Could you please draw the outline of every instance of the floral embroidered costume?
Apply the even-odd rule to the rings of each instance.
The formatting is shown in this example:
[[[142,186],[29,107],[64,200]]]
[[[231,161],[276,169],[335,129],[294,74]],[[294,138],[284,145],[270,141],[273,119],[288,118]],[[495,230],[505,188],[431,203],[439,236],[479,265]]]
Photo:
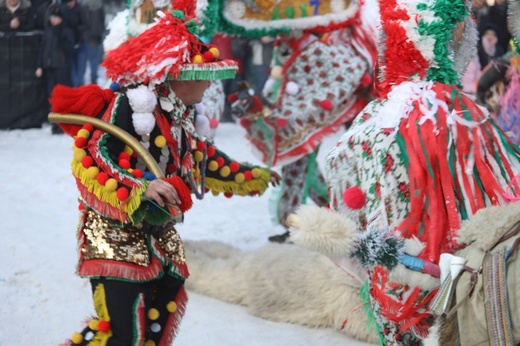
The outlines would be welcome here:
[[[196,131],[195,104],[201,101],[190,96],[194,94],[201,97],[211,80],[234,77],[237,67],[234,61],[218,60],[218,50],[201,42],[196,35],[198,22],[179,11],[167,12],[160,11],[156,22],[140,34],[108,52],[104,65],[110,78],[118,83],[117,91],[100,88],[94,85],[77,88],[57,86],[51,99],[52,109],[64,131],[75,138],[72,169],[80,194],[81,213],[78,231],[79,259],[77,271],[80,276],[89,278],[92,284],[94,304],[97,315],[81,333],[74,334],[69,343],[76,345],[170,345],[184,313],[187,299],[183,283],[189,275],[181,239],[174,226],[192,205],[191,194],[201,200],[206,192],[232,194],[243,196],[263,194],[270,180],[270,170],[236,162],[222,153]],[[87,121],[83,126],[68,122],[69,114],[81,114],[107,124],[109,130],[94,127]],[[162,197],[163,205],[149,191],[156,191],[162,196],[173,196],[177,199]],[[141,143],[138,147],[125,141],[125,134]],[[167,186],[168,194],[151,188]],[[150,167],[150,157],[157,166]]]
[[[369,313],[375,321],[382,345],[421,345],[435,319],[430,305],[439,287],[439,265],[441,253],[451,254],[462,247],[457,241],[457,233],[462,223],[482,208],[510,203],[506,192],[511,181],[520,170],[520,151],[490,118],[488,112],[458,88],[460,78],[476,47],[476,30],[466,3],[462,1],[442,0],[420,1],[380,0],[381,24],[378,88],[381,96],[367,105],[356,118],[351,126],[327,156],[327,176],[329,184],[330,210],[315,211],[317,216],[333,214],[342,218],[341,232],[319,229],[319,225],[314,225],[317,235],[311,235],[313,226],[293,219],[294,231],[291,237],[295,243],[318,249],[332,257],[354,257],[364,269],[347,264],[346,270],[369,273],[362,294],[366,301]],[[313,211],[303,208],[299,216],[309,218]]]
[[[318,205],[323,206],[328,203],[326,183],[316,161],[319,146],[324,137],[341,129],[370,101],[370,90],[373,64],[376,58],[375,39],[375,28],[365,18],[366,13],[374,10],[360,1],[324,1],[308,4],[291,1],[267,2],[251,2],[227,1],[220,10],[222,16],[219,30],[249,38],[277,34],[271,65],[271,74],[264,87],[262,95],[255,95],[251,104],[245,107],[238,93],[229,97],[237,115],[241,117],[240,123],[247,131],[247,137],[264,163],[282,167],[282,186],[275,196],[276,221],[286,227],[286,217],[309,197]]]

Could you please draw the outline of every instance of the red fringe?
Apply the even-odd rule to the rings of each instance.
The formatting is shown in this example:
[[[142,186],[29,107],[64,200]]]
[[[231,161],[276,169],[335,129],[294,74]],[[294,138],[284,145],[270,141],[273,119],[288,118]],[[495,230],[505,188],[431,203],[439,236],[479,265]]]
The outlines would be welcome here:
[[[167,323],[165,324],[163,336],[159,342],[157,346],[170,346],[178,333],[178,327],[185,313],[188,300],[187,292],[184,286],[181,287],[175,299],[177,306],[177,310],[169,315]]]
[[[78,275],[83,277],[104,276],[113,277],[138,281],[148,281],[157,278],[160,274],[163,268],[158,259],[152,256],[151,264],[146,267],[134,264],[118,261],[102,259],[86,260],[82,260],[78,268]]]
[[[51,107],[51,112],[66,114],[78,114],[93,117],[97,117],[104,107],[112,101],[115,95],[111,89],[103,89],[96,85],[92,84],[74,88],[58,84],[54,88],[50,99]],[[83,125],[67,124],[58,124],[69,136],[75,136]]]
[[[164,178],[162,179],[171,184],[176,190],[178,195],[181,202],[178,206],[182,213],[184,213],[192,207],[193,203],[191,196],[191,191],[182,179],[178,176],[173,176],[169,178]]]

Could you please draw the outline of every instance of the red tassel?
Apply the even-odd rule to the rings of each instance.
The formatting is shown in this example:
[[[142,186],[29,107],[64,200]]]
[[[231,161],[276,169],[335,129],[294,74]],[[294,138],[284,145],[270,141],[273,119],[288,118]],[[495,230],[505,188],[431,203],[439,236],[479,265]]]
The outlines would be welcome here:
[[[181,202],[178,206],[182,213],[186,212],[188,210],[192,207],[193,203],[191,196],[191,191],[185,183],[179,176],[174,176],[169,178],[162,178],[166,181],[172,185],[176,190],[178,195]]]
[[[112,101],[115,95],[113,91],[109,89],[103,89],[96,85],[87,85],[75,88],[62,85],[56,85],[53,90],[50,100],[52,112],[64,114],[76,114],[95,117],[102,111],[104,107]],[[72,136],[76,135],[82,125],[64,124],[59,124],[62,129],[68,134]]]

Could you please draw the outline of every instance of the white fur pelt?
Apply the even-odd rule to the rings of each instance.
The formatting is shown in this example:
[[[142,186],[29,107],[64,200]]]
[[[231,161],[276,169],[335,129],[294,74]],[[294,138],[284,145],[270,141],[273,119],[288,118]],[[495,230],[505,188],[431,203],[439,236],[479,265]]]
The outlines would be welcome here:
[[[359,282],[340,269],[324,256],[290,244],[268,244],[258,250],[246,252],[217,241],[185,241],[186,259],[190,269],[190,276],[186,283],[188,290],[231,303],[246,306],[251,314],[269,320],[297,324],[311,327],[334,328],[353,338],[366,342],[377,343],[376,332],[368,328],[366,315],[363,309],[359,291]]]

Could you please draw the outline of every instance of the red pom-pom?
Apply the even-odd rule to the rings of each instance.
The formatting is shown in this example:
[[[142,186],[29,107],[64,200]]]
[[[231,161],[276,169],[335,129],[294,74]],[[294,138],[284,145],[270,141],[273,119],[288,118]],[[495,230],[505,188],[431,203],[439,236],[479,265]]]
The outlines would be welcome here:
[[[181,203],[178,206],[182,213],[183,213],[190,209],[193,204],[191,196],[191,191],[185,183],[179,176],[174,176],[169,178],[162,178],[166,181],[172,185],[176,190],[179,197]]]
[[[76,148],[83,148],[85,147],[87,143],[87,139],[83,137],[78,137],[74,140],[74,144]]]
[[[206,145],[204,141],[198,141],[197,144],[197,150],[201,152],[205,149]]]
[[[209,123],[210,129],[215,129],[217,128],[219,124],[219,120],[215,118],[211,118],[213,119],[210,119]]]
[[[251,124],[250,120],[246,118],[241,118],[239,121],[241,126],[246,129],[246,130],[250,128]]]
[[[118,157],[118,160],[128,160],[128,161],[130,160],[130,156],[129,154],[125,152],[121,152]]]
[[[221,168],[225,163],[225,161],[223,157],[218,157],[214,160],[217,162],[219,168]]]
[[[236,173],[240,169],[240,165],[236,162],[231,162],[229,165],[230,170],[232,173]]]
[[[131,167],[130,162],[129,160],[124,159],[120,159],[118,163],[121,168],[125,169],[129,169]]]
[[[362,77],[360,82],[363,87],[365,87],[369,86],[372,81],[372,79],[368,73],[365,73]]]
[[[355,210],[360,209],[364,206],[366,199],[366,197],[363,191],[358,186],[354,186],[354,187],[349,188],[344,192],[343,196],[343,200],[345,204],[348,208],[353,209]]]
[[[245,181],[250,181],[252,178],[252,172],[248,170],[246,172],[245,170],[243,174],[244,174]]]
[[[99,173],[96,178],[99,184],[104,186],[106,182],[109,178],[108,174],[104,172],[99,172]]]
[[[111,326],[110,322],[109,322],[105,320],[100,320],[98,324],[98,330],[105,333],[111,330]]]
[[[233,195],[233,193],[231,192],[224,192],[224,196],[227,198],[231,198]]]
[[[133,177],[138,178],[142,178],[144,174],[142,170],[135,168],[137,169],[133,169],[131,174],[132,174]]]
[[[228,102],[233,103],[238,99],[238,92],[234,92],[236,93],[229,94],[227,97]]]
[[[206,51],[206,52],[202,54],[203,58],[204,58],[204,62],[213,62],[215,58],[215,56],[210,51]]]
[[[117,196],[118,200],[123,201],[127,199],[129,195],[129,192],[127,188],[123,187],[120,187],[116,192],[116,198]]]
[[[258,113],[262,111],[263,105],[262,101],[257,96],[253,96],[252,99],[252,103],[249,109],[249,112],[254,113]]]
[[[279,127],[285,127],[287,124],[287,120],[284,118],[277,118],[276,121],[276,125]]]
[[[332,101],[328,99],[323,99],[325,100],[320,101],[320,105],[324,110],[329,111],[333,109],[333,105]]]
[[[210,157],[210,158],[214,156],[216,151],[214,146],[208,146],[207,151],[207,156]]]
[[[82,165],[84,168],[88,168],[92,166],[93,164],[93,158],[90,156],[85,156],[82,160]]]
[[[94,129],[93,125],[91,124],[84,124],[82,127],[82,129],[84,129],[90,132],[91,133]]]
[[[174,173],[176,171],[176,167],[175,164],[171,163],[172,164],[168,164],[167,168],[167,172],[170,173]]]
[[[79,211],[83,211],[85,208],[84,204],[83,203],[79,203],[78,208]]]

